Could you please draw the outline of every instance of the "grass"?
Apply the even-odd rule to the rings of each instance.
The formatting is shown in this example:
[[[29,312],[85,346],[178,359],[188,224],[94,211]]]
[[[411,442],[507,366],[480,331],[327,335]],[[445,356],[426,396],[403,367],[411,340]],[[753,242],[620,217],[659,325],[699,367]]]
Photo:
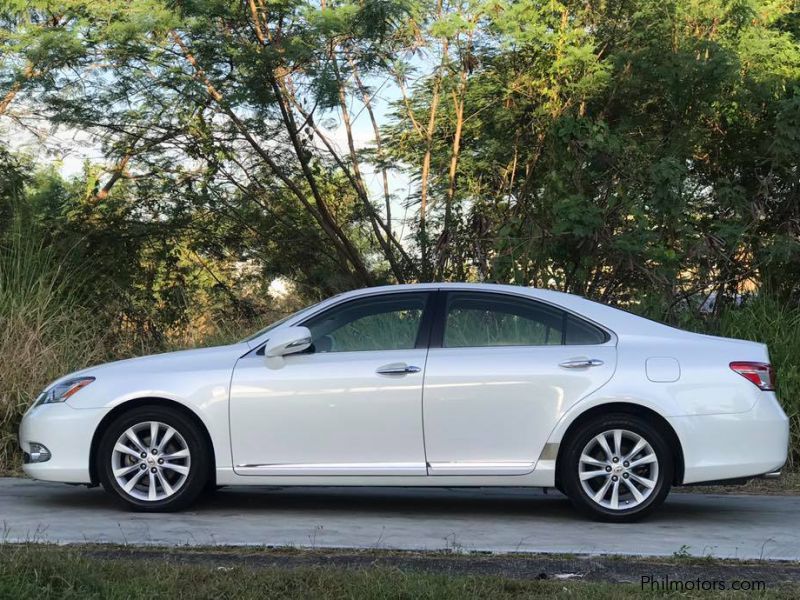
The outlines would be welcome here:
[[[80,548],[28,545],[0,545],[0,598],[29,599],[66,598],[86,599],[191,598],[371,598],[380,599],[547,598],[686,598],[703,597],[707,592],[682,591],[664,592],[641,589],[639,584],[620,584],[583,581],[522,579],[488,575],[454,575],[409,568],[387,567],[334,568],[322,566],[304,566],[293,568],[224,562],[191,562],[179,553],[164,553],[136,558],[117,552],[106,557],[84,552]],[[778,598],[796,598],[800,592],[800,585],[783,583],[757,593],[747,592],[747,597]],[[744,597],[743,593],[727,591],[716,594],[722,598]]]
[[[800,495],[800,473],[795,472],[783,472],[779,479],[753,479],[742,485],[698,486],[684,486],[673,488],[674,492],[685,493],[722,494],[767,495]]]
[[[2,466],[17,463],[16,431],[20,418],[37,394],[47,383],[64,374],[103,360],[106,354],[102,337],[94,325],[91,315],[81,307],[69,292],[70,274],[64,272],[63,261],[33,236],[20,232],[15,232],[13,242],[0,253],[0,471],[4,470]]]

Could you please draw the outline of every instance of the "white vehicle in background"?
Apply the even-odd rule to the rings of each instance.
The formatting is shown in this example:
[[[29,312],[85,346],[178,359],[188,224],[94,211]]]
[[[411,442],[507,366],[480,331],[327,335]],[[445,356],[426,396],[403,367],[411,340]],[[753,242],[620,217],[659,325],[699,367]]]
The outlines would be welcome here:
[[[788,421],[775,396],[773,371],[764,344],[688,333],[576,296],[544,290],[501,285],[436,283],[364,289],[342,294],[301,311],[234,345],[142,357],[93,367],[61,378],[44,390],[22,421],[19,434],[27,474],[35,479],[92,485],[100,484],[132,508],[147,511],[177,510],[191,505],[205,489],[223,485],[408,486],[513,486],[558,487],[585,513],[613,522],[639,519],[662,503],[671,486],[746,479],[780,470],[787,457]]]

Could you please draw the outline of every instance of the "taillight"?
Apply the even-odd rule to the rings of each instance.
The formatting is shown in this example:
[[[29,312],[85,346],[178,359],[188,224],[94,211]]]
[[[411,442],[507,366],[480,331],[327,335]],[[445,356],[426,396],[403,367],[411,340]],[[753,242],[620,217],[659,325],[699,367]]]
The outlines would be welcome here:
[[[730,363],[730,368],[751,382],[764,391],[774,391],[776,386],[776,381],[775,372],[771,364],[758,362],[737,361]]]

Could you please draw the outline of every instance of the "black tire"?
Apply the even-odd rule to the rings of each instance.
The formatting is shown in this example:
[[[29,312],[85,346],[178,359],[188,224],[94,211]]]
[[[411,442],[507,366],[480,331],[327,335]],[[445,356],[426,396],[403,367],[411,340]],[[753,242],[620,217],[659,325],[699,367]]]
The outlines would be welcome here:
[[[217,485],[213,479],[209,479],[209,480],[204,487],[202,494],[205,497],[210,497],[217,493],[219,490],[223,489],[228,486],[222,485]]]
[[[644,419],[638,416],[622,413],[612,413],[583,424],[565,440],[566,445],[559,466],[560,481],[566,494],[576,508],[593,519],[608,522],[631,522],[644,518],[663,503],[670,489],[674,471],[674,463],[669,446],[662,432]],[[588,444],[599,435],[614,430],[624,430],[642,437],[650,446],[657,459],[657,476],[647,481],[656,481],[650,492],[639,504],[627,488],[629,481],[632,485],[635,481],[629,478],[643,471],[637,471],[632,474],[625,475],[627,482],[619,481],[620,494],[625,494],[628,502],[634,505],[628,508],[621,506],[616,509],[604,506],[589,495],[580,480],[581,456]],[[601,489],[606,480],[603,476],[593,478],[596,483],[589,484]],[[611,492],[601,497],[601,501],[608,501]],[[636,469],[652,468],[646,465]],[[609,467],[597,467],[606,471]],[[639,491],[646,490],[642,487],[638,487]],[[614,469],[620,465],[615,462]],[[654,470],[644,472],[652,474]],[[600,493],[600,489],[592,490]]]
[[[96,456],[96,471],[105,490],[133,510],[143,512],[168,512],[180,510],[192,505],[204,490],[209,480],[210,458],[211,450],[208,446],[205,436],[197,424],[181,412],[168,407],[150,406],[140,406],[124,413],[111,422],[102,435]],[[117,441],[128,429],[139,424],[153,421],[172,427],[182,438],[190,453],[190,461],[185,479],[172,495],[163,499],[149,500],[135,497],[124,490],[113,473],[112,455]]]

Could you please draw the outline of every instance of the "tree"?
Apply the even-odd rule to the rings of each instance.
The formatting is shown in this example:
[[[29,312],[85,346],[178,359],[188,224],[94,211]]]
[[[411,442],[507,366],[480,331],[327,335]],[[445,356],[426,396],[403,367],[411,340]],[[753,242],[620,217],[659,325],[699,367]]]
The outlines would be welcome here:
[[[553,287],[619,303],[663,298],[668,307],[702,291],[729,298],[762,279],[788,297],[797,293],[788,273],[798,273],[798,92],[800,77],[797,10],[790,0],[647,0],[401,1],[214,0],[202,3],[106,0],[102,2],[4,6],[5,90],[55,124],[90,132],[101,141],[110,166],[90,171],[85,204],[99,211],[117,194],[153,207],[147,218],[171,223],[205,214],[214,225],[196,248],[204,261],[224,250],[232,260],[257,260],[262,272],[287,275],[325,291],[381,282],[441,279],[490,279]],[[399,167],[414,186],[408,199],[394,198],[389,183]],[[414,210],[407,235],[392,224],[398,199]],[[389,119],[382,117],[377,91],[390,85],[394,101]],[[364,112],[369,120],[373,143],[359,142],[355,119]],[[369,169],[379,176],[377,186],[369,181]],[[279,248],[270,239],[285,235]]]
[[[338,109],[350,137],[349,97],[355,93],[363,97],[366,88],[353,80],[377,60],[377,42],[389,36],[405,10],[404,5],[390,2],[344,3],[316,8],[301,2],[220,2],[180,6],[173,11],[159,2],[97,3],[79,66],[60,73],[58,89],[42,88],[39,92],[54,123],[93,132],[103,140],[107,153],[115,159],[107,180],[93,191],[97,201],[103,201],[119,178],[141,175],[144,165],[161,174],[177,161],[183,180],[211,168],[220,177],[213,185],[234,190],[241,183],[283,188],[304,207],[339,257],[340,267],[351,272],[351,284],[369,284],[382,277],[377,260],[385,260],[394,279],[403,281],[415,265],[375,204],[359,170],[359,158],[351,139],[349,156],[341,156],[318,123],[322,113]],[[330,182],[337,180],[351,190],[360,205],[348,214],[334,214]],[[359,248],[359,236],[371,239],[366,255]],[[194,175],[184,166],[195,160]]]
[[[450,68],[441,84],[434,76],[422,80],[395,105],[394,121],[385,131],[395,157],[415,173],[429,150],[417,142],[419,124],[433,118],[435,133],[430,169],[441,177],[428,204],[443,206],[439,228],[449,247],[450,266],[441,276],[489,278],[561,289],[606,300],[628,302],[649,296],[666,299],[667,305],[695,292],[718,290],[721,298],[734,296],[742,286],[796,254],[797,167],[796,108],[800,70],[791,2],[651,2],[631,1],[613,3],[528,1],[484,6],[466,87],[458,88],[465,72]],[[440,86],[465,90],[463,98],[437,100]],[[443,177],[454,164],[460,193],[453,195],[452,178]],[[448,225],[448,209],[458,216]]]

